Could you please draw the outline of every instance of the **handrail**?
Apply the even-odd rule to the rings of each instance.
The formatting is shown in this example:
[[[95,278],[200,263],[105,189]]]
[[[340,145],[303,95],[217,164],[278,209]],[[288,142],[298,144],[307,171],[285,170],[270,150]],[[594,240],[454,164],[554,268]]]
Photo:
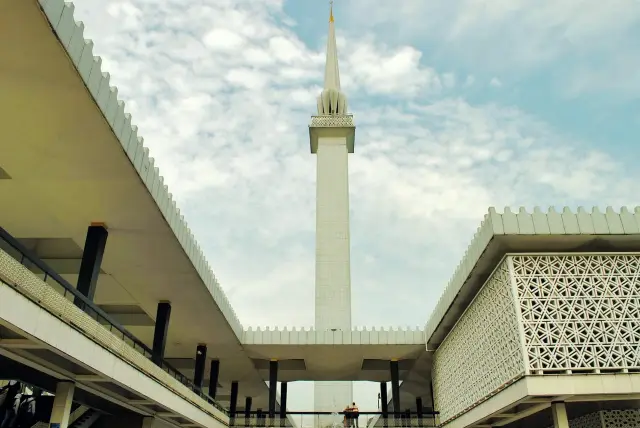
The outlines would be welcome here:
[[[72,295],[76,304],[80,303],[79,308],[83,310],[98,322],[104,325],[105,323],[109,325],[109,332],[114,333],[114,329],[121,334],[123,340],[147,358],[152,359],[153,351],[115,320],[84,295],[43,261],[0,226],[0,241],[4,241],[19,253],[21,257],[20,263],[24,265],[25,258],[45,274],[44,281],[47,282],[47,277],[52,279],[64,289],[63,296],[66,297],[68,292]],[[162,369],[214,407],[228,416],[228,410],[223,407],[200,389],[190,380],[165,360],[163,358],[160,368]]]
[[[346,411],[340,411],[336,412],[328,411],[287,411],[285,415],[340,415],[351,414],[354,412]],[[235,415],[268,415],[268,411],[254,411],[246,412],[243,410],[237,410]],[[379,415],[384,416],[386,412],[379,411],[358,411],[358,415]],[[428,411],[424,410],[421,414],[425,417],[439,415],[440,411]],[[406,411],[398,412],[388,411],[385,415],[392,416],[402,415],[406,417],[407,413]],[[411,411],[410,413],[412,417],[417,417],[417,411]],[[276,413],[276,416],[280,414],[279,409]]]

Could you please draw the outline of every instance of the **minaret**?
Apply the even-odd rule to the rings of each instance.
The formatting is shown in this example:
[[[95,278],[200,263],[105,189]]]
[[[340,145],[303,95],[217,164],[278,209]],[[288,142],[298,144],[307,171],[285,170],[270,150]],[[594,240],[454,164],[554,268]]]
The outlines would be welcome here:
[[[309,126],[311,150],[317,157],[316,243],[315,294],[315,329],[321,331],[326,330],[351,331],[351,296],[348,162],[348,153],[354,153],[355,126],[352,115],[347,114],[347,98],[341,91],[333,12],[331,7],[325,69],[324,88],[317,100],[317,115],[313,116]],[[339,411],[352,402],[353,390],[351,382],[315,382],[315,411]],[[327,418],[319,418],[316,427],[331,425],[333,421]]]

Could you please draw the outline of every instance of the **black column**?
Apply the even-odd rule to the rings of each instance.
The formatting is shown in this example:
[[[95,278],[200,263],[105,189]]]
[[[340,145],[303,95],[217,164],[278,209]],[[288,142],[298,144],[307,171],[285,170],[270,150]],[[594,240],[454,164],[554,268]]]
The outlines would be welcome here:
[[[97,282],[100,271],[108,234],[106,227],[101,224],[92,224],[88,229],[86,237],[77,285],[77,290],[93,302]],[[75,301],[76,306],[83,307],[82,302],[76,298]]]
[[[230,413],[231,421],[233,421],[236,415],[237,408],[238,388],[238,382],[234,380],[231,385],[230,407]]]
[[[164,355],[170,317],[171,311],[171,304],[168,302],[160,302],[157,307],[157,311],[155,325],[153,344],[152,353],[153,351],[152,360],[156,365],[161,366]]]
[[[275,417],[276,405],[277,383],[278,365],[278,361],[271,359],[269,367],[269,417],[271,418]]]
[[[197,346],[195,366],[194,383],[198,389],[202,390],[204,378],[205,365],[206,361],[207,351],[207,346],[202,344]]]
[[[380,394],[381,410],[383,417],[387,418],[388,414],[388,406],[387,387],[387,383],[385,382],[380,382]]]
[[[280,404],[280,418],[283,422],[284,421],[286,417],[287,395],[287,382],[281,382]]]
[[[251,417],[252,397],[246,397],[245,400],[245,407],[244,412],[245,422],[245,426],[250,426],[249,421]]]
[[[216,397],[217,387],[219,379],[219,372],[220,364],[219,360],[212,360],[210,364],[209,392],[209,395],[214,401]]]
[[[392,360],[390,363],[391,380],[392,386],[392,390],[393,410],[395,416],[401,413],[400,406],[399,379],[399,369],[397,360]]]
[[[421,397],[417,397],[416,400],[416,404],[417,416],[419,420],[422,419],[423,415],[423,404],[422,399]]]

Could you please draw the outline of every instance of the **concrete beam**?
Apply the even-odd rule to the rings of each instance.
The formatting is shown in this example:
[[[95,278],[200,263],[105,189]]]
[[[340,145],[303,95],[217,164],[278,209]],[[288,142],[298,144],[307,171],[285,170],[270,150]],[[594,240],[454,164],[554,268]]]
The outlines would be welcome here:
[[[94,383],[99,382],[110,382],[110,381],[98,375],[77,375],[76,377],[75,375],[75,380],[79,382],[92,382]]]
[[[45,346],[30,340],[26,339],[0,339],[0,347],[11,349],[45,349]]]
[[[548,403],[543,403],[532,406],[520,412],[514,414],[510,417],[498,422],[492,425],[494,426],[502,426],[510,424],[516,421],[532,415],[539,412],[547,409],[551,406],[551,402],[546,402]]]

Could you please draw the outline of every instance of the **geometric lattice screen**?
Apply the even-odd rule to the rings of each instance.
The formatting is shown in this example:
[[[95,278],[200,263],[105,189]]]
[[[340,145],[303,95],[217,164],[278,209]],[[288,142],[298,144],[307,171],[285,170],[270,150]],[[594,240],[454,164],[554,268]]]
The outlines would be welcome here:
[[[523,255],[510,257],[513,268],[512,274],[515,281],[523,326],[526,354],[530,372],[534,374],[548,372],[603,372],[634,370],[640,370],[640,255],[582,255],[536,256]]]
[[[433,366],[433,380],[435,407],[440,413],[440,419],[443,424],[460,415],[523,376],[525,372],[525,366],[520,338],[517,313],[507,263],[502,263],[476,296],[473,302],[460,318],[455,327],[435,352]]]
[[[602,428],[636,428],[640,427],[640,412],[636,409],[627,409],[625,410],[606,410],[599,412],[603,423]]]
[[[636,428],[640,427],[640,411],[636,409],[626,409],[624,410],[604,410],[585,415],[574,419],[570,419],[569,424],[570,428]],[[548,428],[553,428],[553,426],[549,426]]]
[[[560,254],[556,255],[514,255],[506,256],[478,293],[447,337],[435,352],[433,367],[434,397],[443,423],[471,409],[523,376],[550,373],[603,373],[640,371],[640,254]],[[629,425],[611,421],[610,427],[640,427],[640,423]],[[619,413],[619,418],[639,417],[636,412]]]
[[[569,428],[603,428],[600,412],[597,412],[589,414],[573,419],[570,419],[569,424]],[[552,425],[547,428],[553,428],[553,425]]]

